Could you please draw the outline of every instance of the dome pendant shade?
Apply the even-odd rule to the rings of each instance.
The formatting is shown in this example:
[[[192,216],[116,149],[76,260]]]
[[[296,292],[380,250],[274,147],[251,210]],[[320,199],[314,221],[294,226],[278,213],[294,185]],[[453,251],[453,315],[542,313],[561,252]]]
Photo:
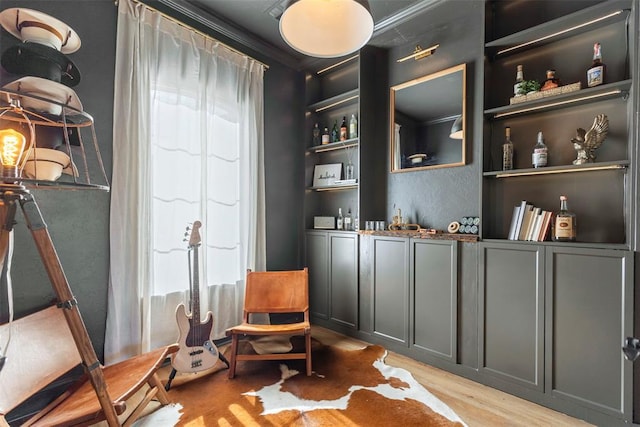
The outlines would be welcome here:
[[[462,116],[458,116],[460,117],[457,117],[452,126],[450,133],[450,138],[455,139],[463,139],[464,137],[462,121]]]
[[[299,52],[313,57],[326,58],[340,57],[357,51],[367,43],[372,35],[374,23],[367,0],[291,0],[280,18],[279,27],[281,35],[287,44]]]

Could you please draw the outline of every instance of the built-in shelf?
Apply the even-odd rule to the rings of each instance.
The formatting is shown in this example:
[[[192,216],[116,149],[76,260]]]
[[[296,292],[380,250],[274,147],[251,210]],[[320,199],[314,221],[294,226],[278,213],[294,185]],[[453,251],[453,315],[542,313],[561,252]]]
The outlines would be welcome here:
[[[586,172],[604,170],[624,170],[629,166],[630,162],[625,160],[623,161],[589,163],[578,165],[567,165],[536,168],[519,169],[504,171],[494,171],[484,172],[483,176],[488,177],[503,178],[536,175],[543,175],[580,172]]]
[[[581,249],[589,248],[598,249],[628,250],[628,245],[623,243],[613,243],[591,242],[578,241],[570,242],[559,242],[547,240],[543,241],[510,240],[506,239],[490,238],[485,238],[481,241],[489,243],[496,243],[517,244],[519,245],[524,244],[533,245],[554,246],[577,247]]]
[[[317,75],[320,75],[326,72],[333,71],[342,66],[349,63],[350,62],[359,58],[359,54],[357,54],[337,62],[324,67],[316,72]]]
[[[307,187],[307,190],[312,191],[320,192],[323,191],[332,191],[349,190],[356,189],[358,188],[358,184],[350,184],[348,185],[336,185],[317,187]]]
[[[490,118],[498,119],[503,117],[547,111],[574,106],[587,103],[619,97],[624,98],[628,97],[632,82],[631,80],[623,80],[623,81],[607,84],[591,88],[582,89],[577,91],[545,98],[485,110],[484,114]]]
[[[626,19],[632,7],[632,0],[610,0],[566,16],[558,18],[540,25],[492,41],[485,44],[487,53],[493,57],[513,54],[565,38],[575,36],[586,32],[595,30],[609,24]]]
[[[358,138],[354,138],[343,141],[340,141],[321,145],[313,146],[307,149],[307,153],[316,153],[337,150],[345,149],[358,146],[359,140]]]
[[[354,89],[343,93],[321,101],[315,103],[308,106],[307,109],[316,113],[340,106],[347,105],[351,103],[355,104],[359,98],[359,89]]]

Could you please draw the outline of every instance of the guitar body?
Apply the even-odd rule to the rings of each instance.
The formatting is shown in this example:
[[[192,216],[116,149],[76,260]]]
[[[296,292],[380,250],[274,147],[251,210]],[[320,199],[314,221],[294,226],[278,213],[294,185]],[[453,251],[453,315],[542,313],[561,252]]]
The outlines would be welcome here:
[[[208,311],[204,322],[199,322],[199,319],[194,319],[192,315],[187,315],[185,305],[180,303],[176,309],[176,319],[179,330],[179,350],[172,355],[172,366],[177,372],[191,373],[213,368],[219,359],[219,352],[212,339],[213,315]]]

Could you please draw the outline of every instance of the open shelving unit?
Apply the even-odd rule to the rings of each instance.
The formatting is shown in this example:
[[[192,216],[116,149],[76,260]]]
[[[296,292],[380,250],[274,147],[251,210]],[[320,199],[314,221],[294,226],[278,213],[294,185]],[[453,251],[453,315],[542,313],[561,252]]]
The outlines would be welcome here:
[[[562,16],[524,28],[522,23],[489,22],[485,47],[487,66],[485,90],[483,168],[483,240],[507,240],[513,207],[525,199],[546,210],[558,211],[560,195],[568,195],[570,209],[578,215],[578,242],[583,244],[630,247],[633,226],[630,222],[633,195],[628,174],[635,151],[632,120],[633,103],[630,99],[633,83],[631,72],[634,41],[627,38],[632,0],[608,0],[589,6],[579,2],[567,2],[564,8],[573,8]],[[543,81],[545,69],[555,69],[563,85],[581,82],[581,90],[510,104],[512,85],[504,83],[515,81],[516,64],[523,64],[525,78]],[[578,127],[589,130],[596,114],[606,114],[609,121],[609,132],[603,144],[596,152],[596,162],[580,165],[571,164],[577,155],[571,141]],[[591,63],[592,46],[596,42],[602,43],[604,60],[607,67],[604,85],[586,88],[586,71]],[[531,155],[537,131],[542,131],[549,151],[548,167],[532,168]],[[514,170],[501,171],[501,147],[506,126],[510,126],[515,151]],[[491,23],[496,27],[497,38],[493,38]]]
[[[381,133],[379,129],[386,113],[381,97],[386,95],[386,73],[377,71],[383,63],[386,67],[386,55],[384,50],[366,46],[357,54],[343,60],[321,60],[316,71],[308,71],[306,76],[305,141],[305,229],[312,229],[314,216],[337,216],[339,207],[345,213],[350,209],[354,218],[372,218],[380,216],[387,206],[378,193],[372,194],[373,189],[379,188],[384,179],[380,172],[385,166],[385,161],[377,153],[384,152],[386,144],[386,132]],[[348,123],[353,113],[358,121],[357,137],[326,144],[313,144],[312,128],[318,122],[321,132],[325,127],[331,130],[334,123],[339,126],[344,116]],[[345,168],[349,161],[354,165],[356,183],[343,184],[318,187],[313,185],[314,168],[318,165],[339,163],[343,165],[341,179],[346,179]]]

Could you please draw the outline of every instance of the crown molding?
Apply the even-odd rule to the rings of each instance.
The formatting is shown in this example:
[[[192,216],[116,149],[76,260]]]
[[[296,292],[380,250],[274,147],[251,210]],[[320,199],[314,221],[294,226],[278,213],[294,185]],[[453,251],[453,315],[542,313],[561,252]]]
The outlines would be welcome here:
[[[184,18],[188,19],[190,25],[199,24],[200,29],[210,30],[216,33],[212,37],[222,36],[225,40],[219,40],[229,44],[233,47],[240,50],[247,48],[253,51],[246,53],[268,64],[270,60],[275,60],[293,69],[300,69],[300,61],[293,56],[276,47],[232,22],[223,20],[202,9],[197,7],[185,0],[159,0],[153,3],[153,7],[158,3],[162,4],[165,8],[164,12],[169,14],[174,17],[179,18],[174,14],[178,13]],[[143,4],[149,0],[142,0]]]

